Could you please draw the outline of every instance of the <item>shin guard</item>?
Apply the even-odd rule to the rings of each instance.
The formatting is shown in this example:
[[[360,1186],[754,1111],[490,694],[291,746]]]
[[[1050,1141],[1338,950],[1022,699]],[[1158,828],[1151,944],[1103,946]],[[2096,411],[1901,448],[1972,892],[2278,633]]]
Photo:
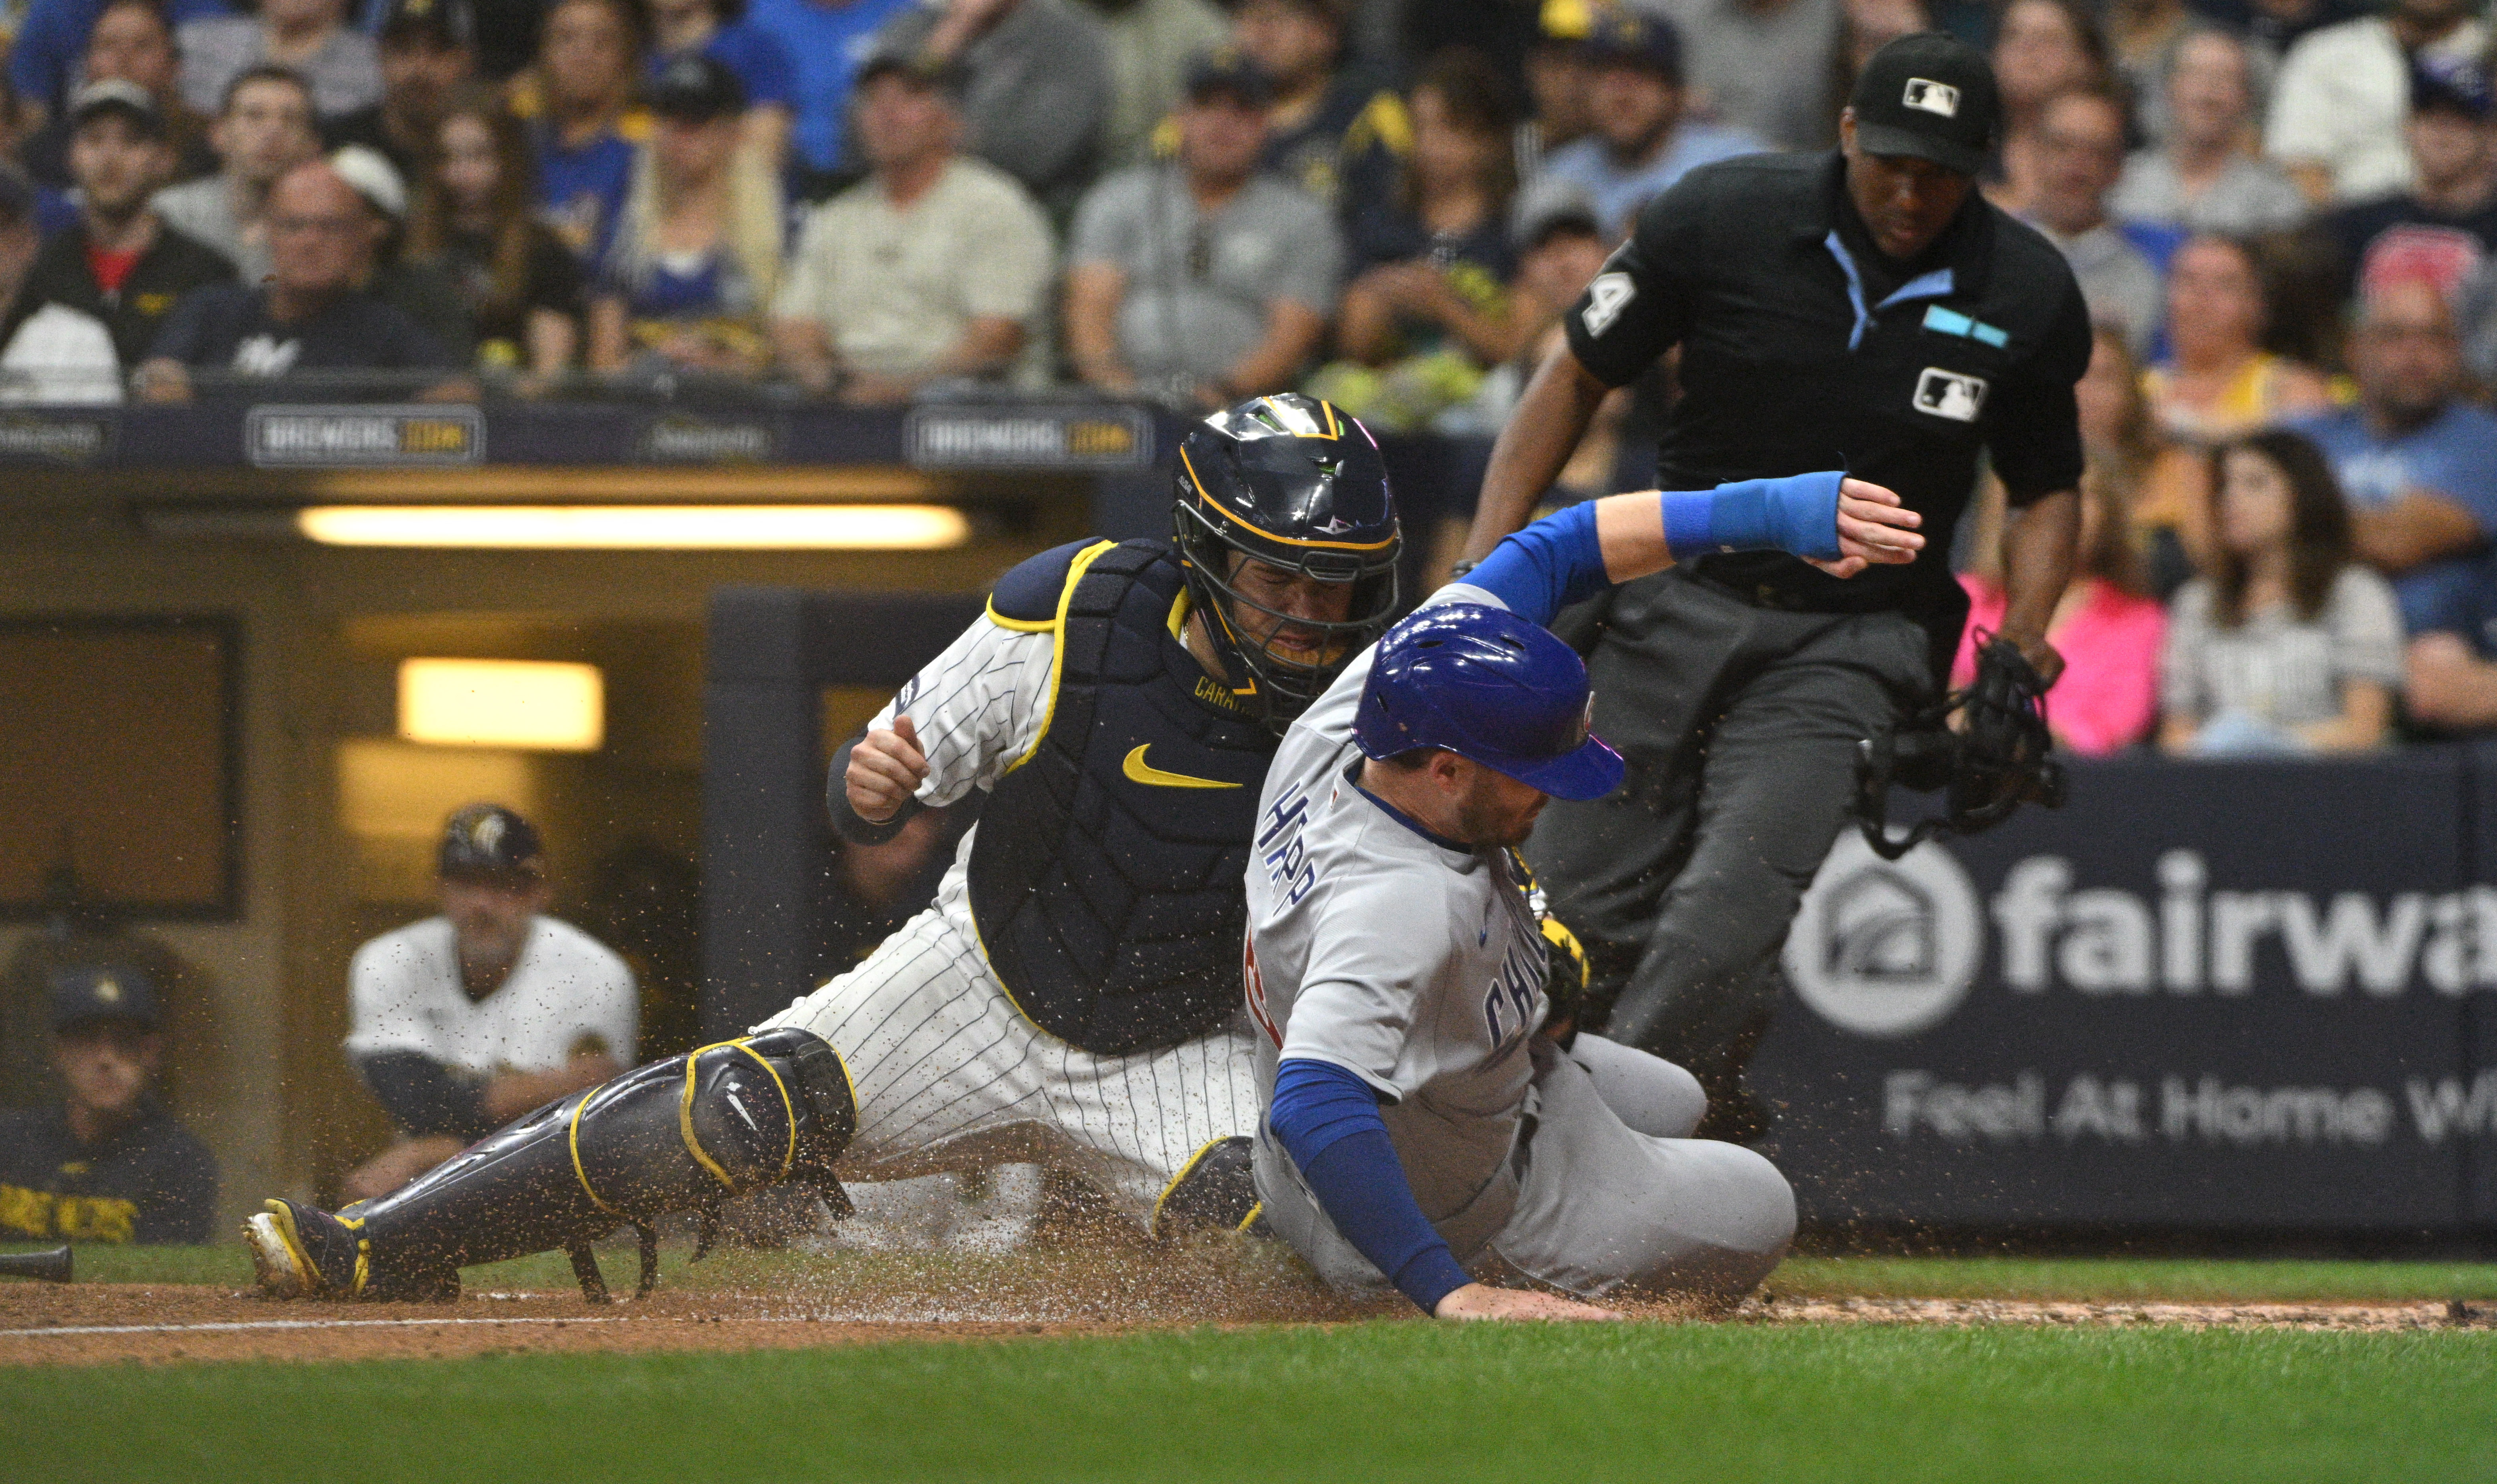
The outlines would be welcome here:
[[[708,1249],[722,1201],[792,1179],[812,1186],[839,1212],[848,1206],[832,1169],[855,1129],[856,1106],[846,1069],[830,1044],[803,1029],[780,1027],[637,1068],[587,1091],[547,1104],[391,1195],[344,1209],[337,1218],[357,1234],[365,1261],[361,1296],[388,1298],[457,1288],[458,1269],[555,1248],[567,1250],[586,1298],[602,1303],[609,1297],[589,1243],[630,1223],[641,1235],[640,1295],[656,1282],[655,1220],[672,1212],[694,1210],[704,1218],[695,1257]]]

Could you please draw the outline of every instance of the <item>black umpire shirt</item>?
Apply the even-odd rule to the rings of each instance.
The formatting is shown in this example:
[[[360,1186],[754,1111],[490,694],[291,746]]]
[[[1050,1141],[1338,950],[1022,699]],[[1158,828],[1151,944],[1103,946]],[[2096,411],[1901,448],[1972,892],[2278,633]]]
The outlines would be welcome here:
[[[92,1147],[78,1144],[61,1104],[42,1108],[0,1111],[0,1241],[53,1239],[80,1242],[167,1244],[208,1242],[219,1189],[215,1162],[206,1148],[167,1112],[152,1105],[138,1119]]]
[[[1843,583],[1786,553],[1753,553],[1703,557],[1697,573],[1765,606],[1811,611],[1956,612],[1961,598],[1948,567],[1950,535],[1972,492],[1981,449],[2018,508],[2077,484],[2083,466],[2073,389],[2092,353],[2090,321],[2072,272],[2049,241],[1974,194],[1942,237],[1913,264],[1894,265],[1879,253],[1844,187],[1844,157],[1835,153],[1744,157],[1694,170],[1641,211],[1632,238],[1614,254],[1565,322],[1571,349],[1591,373],[1613,387],[1629,383],[1679,343],[1681,395],[1667,416],[1659,456],[1659,486],[1686,489],[1837,467],[1891,489],[1924,517],[1928,545],[1913,564],[1877,567]]]

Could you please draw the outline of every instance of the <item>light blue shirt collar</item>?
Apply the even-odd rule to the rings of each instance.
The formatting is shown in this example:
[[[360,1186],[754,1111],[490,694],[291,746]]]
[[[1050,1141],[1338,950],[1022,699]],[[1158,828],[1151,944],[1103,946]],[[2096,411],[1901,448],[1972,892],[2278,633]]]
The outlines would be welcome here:
[[[1824,245],[1838,263],[1847,279],[1849,298],[1855,317],[1849,343],[1850,351],[1858,349],[1875,313],[1911,300],[1946,297],[1955,291],[1954,270],[1946,267],[1922,274],[1902,285],[1879,303],[1868,308],[1859,268],[1835,227],[1824,237]]]

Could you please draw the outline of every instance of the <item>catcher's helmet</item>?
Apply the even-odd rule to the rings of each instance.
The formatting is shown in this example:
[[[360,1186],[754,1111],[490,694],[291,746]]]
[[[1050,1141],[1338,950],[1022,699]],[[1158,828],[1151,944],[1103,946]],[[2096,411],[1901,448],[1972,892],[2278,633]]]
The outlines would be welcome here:
[[[1208,629],[1240,690],[1252,696],[1270,725],[1280,731],[1317,696],[1356,652],[1385,629],[1397,606],[1397,569],[1401,537],[1382,458],[1367,428],[1332,405],[1295,393],[1255,398],[1202,420],[1181,443],[1174,513],[1175,538],[1194,602],[1209,615]],[[1234,585],[1232,553],[1327,584],[1351,584],[1351,604],[1344,619],[1327,623],[1281,614],[1246,596]],[[1296,651],[1248,638],[1241,620],[1249,610],[1279,622],[1275,633],[1317,631],[1315,649]]]
[[[1378,760],[1427,746],[1445,749],[1559,798],[1583,801],[1602,797],[1619,785],[1625,770],[1621,755],[1587,730],[1592,698],[1583,662],[1565,641],[1499,607],[1450,603],[1425,608],[1399,624],[1379,643],[1356,710],[1352,736],[1365,756]]]

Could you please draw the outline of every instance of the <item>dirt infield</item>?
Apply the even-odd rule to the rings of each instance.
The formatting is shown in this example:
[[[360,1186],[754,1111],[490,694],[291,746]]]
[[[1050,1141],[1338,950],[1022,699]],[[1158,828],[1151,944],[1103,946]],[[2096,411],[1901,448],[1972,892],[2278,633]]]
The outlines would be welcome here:
[[[571,1292],[481,1292],[448,1305],[278,1304],[223,1288],[190,1285],[14,1283],[0,1287],[0,1366],[213,1361],[452,1358],[490,1354],[771,1349],[926,1341],[991,1342],[1029,1337],[1108,1334],[1212,1323],[1334,1322],[1400,1312],[1398,1308],[1350,1308],[1292,1284],[1265,1284],[1210,1292],[1181,1274],[1178,1288],[1112,1281],[1081,1295],[1060,1288],[1040,1302],[1016,1291],[830,1292],[808,1283],[758,1291],[661,1291],[647,1301],[594,1307]],[[1993,1325],[2393,1331],[2497,1326],[2497,1309],[2445,1304],[2096,1304],[1993,1300],[1772,1298],[1750,1300],[1723,1321],[1766,1325],[1885,1324],[1935,1326]],[[1661,1303],[1621,1305],[1627,1317],[1648,1321],[1690,1320],[1691,1311]]]

